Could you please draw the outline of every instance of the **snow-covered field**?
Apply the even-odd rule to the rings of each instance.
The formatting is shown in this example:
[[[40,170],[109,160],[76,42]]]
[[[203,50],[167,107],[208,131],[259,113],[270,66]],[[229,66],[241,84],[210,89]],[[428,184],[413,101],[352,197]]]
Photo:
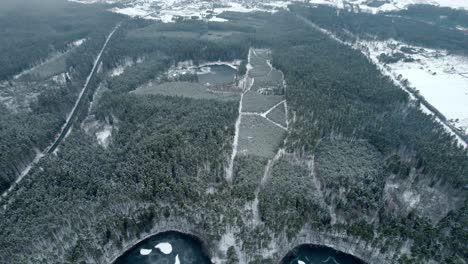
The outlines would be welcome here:
[[[87,4],[98,3],[119,4],[119,7],[113,7],[110,11],[134,17],[141,17],[149,19],[159,20],[165,23],[172,22],[179,18],[195,18],[209,21],[224,22],[227,20],[216,16],[226,11],[243,12],[253,12],[257,11],[270,12],[275,12],[279,10],[286,9],[292,1],[282,0],[266,0],[260,1],[238,0],[216,0],[212,1],[198,0],[68,0],[75,2]],[[468,0],[386,0],[386,3],[379,6],[371,5],[372,1],[366,0],[305,0],[305,2],[316,4],[333,6],[339,8],[351,8],[365,12],[374,13],[404,9],[410,5],[419,4],[427,4],[446,7],[468,9]]]
[[[388,11],[399,10],[404,9],[411,5],[420,4],[425,4],[439,6],[443,7],[458,8],[468,9],[468,0],[386,0],[384,4],[377,6],[369,5],[373,1],[365,0],[309,0],[310,3],[317,4],[321,4],[328,5],[340,8],[358,8],[362,11],[371,13],[375,13]]]
[[[365,49],[368,49],[368,54],[373,61],[378,63],[378,56],[383,53],[388,54],[403,53],[407,57],[414,61],[405,62],[401,60],[395,63],[390,63],[385,66],[398,80],[407,80],[410,87],[416,89],[429,103],[440,111],[454,125],[468,133],[468,58],[463,56],[451,55],[443,50],[436,50],[412,46],[392,40],[390,41],[361,41],[360,45]],[[402,47],[409,48],[416,54],[408,54],[401,51]]]
[[[271,12],[275,12],[281,9],[285,9],[292,1],[278,0],[269,0],[256,2],[240,0],[220,0],[212,1],[190,0],[101,0],[68,0],[75,2],[88,4],[93,3],[104,3],[113,4],[118,3],[122,6],[114,7],[110,11],[134,17],[142,17],[148,19],[160,20],[165,23],[172,22],[179,18],[192,18],[203,19],[208,21],[225,22],[225,19],[216,16],[226,11],[241,12],[253,12],[258,11]]]

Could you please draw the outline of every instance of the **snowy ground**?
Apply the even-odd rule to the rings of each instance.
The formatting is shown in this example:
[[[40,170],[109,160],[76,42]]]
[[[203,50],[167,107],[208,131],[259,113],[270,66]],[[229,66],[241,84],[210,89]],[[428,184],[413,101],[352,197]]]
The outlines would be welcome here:
[[[321,4],[333,6],[339,8],[349,8],[358,9],[365,12],[374,13],[389,11],[399,10],[404,9],[411,5],[420,4],[425,4],[439,6],[443,7],[458,8],[468,9],[468,0],[386,0],[385,3],[379,6],[373,6],[368,4],[373,2],[372,1],[366,0],[309,0],[310,3],[317,4]],[[382,2],[384,1],[380,0]]]
[[[14,76],[15,81],[16,80],[25,75],[32,72],[37,68],[46,64],[63,56],[64,56],[74,49],[82,45],[86,40],[87,39],[79,39],[77,40],[72,42],[67,45],[67,50],[62,52],[54,52],[42,61],[21,72]]]
[[[184,61],[180,62],[175,65],[171,66],[165,75],[169,80],[175,80],[181,76],[189,74],[204,74],[212,72],[210,66],[221,65],[228,66],[236,70],[238,70],[241,64],[242,60],[236,60],[232,61],[216,61],[200,63],[199,65],[195,65],[192,61]]]
[[[121,4],[111,9],[112,12],[118,13],[134,17],[141,17],[149,19],[159,20],[165,23],[173,22],[179,18],[195,18],[209,21],[224,22],[228,20],[216,16],[226,11],[243,12],[253,12],[257,11],[270,12],[275,12],[279,10],[286,10],[288,5],[293,1],[279,0],[267,0],[259,1],[237,0],[216,0],[212,1],[194,0],[68,0],[75,2],[88,4],[93,3]],[[303,0],[313,4],[327,5],[336,7],[363,11],[364,12],[374,13],[405,9],[410,5],[419,4],[427,4],[446,7],[468,9],[468,0],[386,0],[386,3],[379,6],[375,6],[371,5],[372,1],[368,0]]]
[[[435,50],[407,45],[396,41],[392,40],[383,42],[379,41],[361,41],[361,44],[365,49],[368,48],[369,56],[374,62],[378,63],[378,56],[383,53],[388,54],[403,53],[406,57],[415,60],[411,62],[405,62],[401,60],[395,63],[386,64],[386,67],[396,78],[402,80],[407,79],[410,87],[415,88],[429,103],[440,111],[452,124],[468,133],[468,58],[463,56],[449,55],[445,50]],[[409,47],[417,54],[411,54],[405,53],[400,50],[401,47]]]
[[[142,63],[144,60],[143,56],[142,58],[138,58],[135,62],[134,60],[130,58],[126,58],[118,65],[114,68],[110,70],[109,75],[112,77],[119,76],[123,74],[127,68],[128,68],[136,64]]]
[[[87,4],[92,3],[103,2],[111,4],[118,3],[123,5],[111,9],[112,12],[118,13],[134,17],[141,17],[149,19],[159,20],[165,23],[172,22],[179,18],[195,18],[209,21],[224,22],[228,20],[216,16],[226,11],[241,12],[253,12],[257,11],[272,12],[287,8],[291,1],[277,0],[269,0],[256,2],[240,0],[223,0],[211,1],[189,0],[137,0],[129,1],[107,0],[68,0],[70,1]]]

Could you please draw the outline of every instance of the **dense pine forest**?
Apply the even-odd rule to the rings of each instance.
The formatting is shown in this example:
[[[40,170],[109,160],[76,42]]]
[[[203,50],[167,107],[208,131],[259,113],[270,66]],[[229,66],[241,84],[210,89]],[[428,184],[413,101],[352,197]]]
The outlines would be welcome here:
[[[77,4],[57,1],[43,5],[24,1],[10,2],[2,5],[0,20],[2,38],[0,45],[0,98],[6,104],[0,103],[0,191],[2,192],[10,186],[37,154],[50,145],[62,126],[90,72],[95,58],[105,40],[106,35],[122,17],[107,12],[104,8],[90,9]],[[46,62],[41,70],[19,76],[21,72],[42,62]],[[64,73],[64,82],[55,82],[52,75]],[[78,40],[83,40],[84,44],[73,48],[72,43]],[[56,59],[50,59],[51,56],[60,56]],[[101,27],[94,27],[98,22]]]
[[[31,103],[30,110],[16,112],[0,104],[0,172],[0,191],[7,188],[24,163],[33,158],[35,148],[44,149],[63,123],[106,36],[118,22],[123,21],[103,55],[101,66],[70,133],[55,153],[45,156],[0,204],[0,263],[106,263],[118,256],[121,250],[145,235],[169,228],[192,232],[206,242],[212,255],[229,263],[276,263],[305,236],[341,243],[356,249],[354,253],[365,260],[382,263],[463,263],[468,260],[466,187],[468,183],[468,153],[433,117],[422,112],[417,102],[412,100],[360,52],[335,41],[298,18],[298,14],[345,37],[344,28],[356,34],[370,33],[378,37],[384,34],[420,45],[447,48],[460,53],[466,52],[466,36],[454,33],[444,25],[432,25],[412,20],[342,13],[327,7],[307,8],[291,6],[292,12],[264,13],[224,13],[227,23],[188,21],[166,24],[140,19],[123,19],[119,16],[93,18],[105,21],[100,29],[82,29],[66,41],[76,37],[89,39],[71,52],[65,61],[72,77],[58,89],[47,90]],[[272,65],[284,74],[289,126],[280,147],[284,152],[275,159],[240,153],[235,159],[232,183],[225,176],[232,149],[239,101],[135,93],[137,89],[148,83],[160,84],[168,81],[168,72],[181,62],[191,61],[195,66],[204,62],[241,60],[241,69],[235,81],[239,82],[248,69],[248,54],[251,47],[271,50]],[[217,250],[219,241],[231,234],[236,240],[225,253]],[[2,71],[8,78],[38,59],[31,60]],[[109,143],[104,145],[98,135],[101,128],[111,128]],[[111,73],[127,61],[131,62],[120,75]],[[430,34],[423,38],[424,31],[440,27],[440,34]],[[195,86],[196,77],[190,76],[181,80]],[[388,18],[394,30],[388,31],[386,25]],[[383,28],[368,28],[380,23]],[[419,204],[412,204],[417,196]]]
[[[331,31],[344,40],[354,41],[356,37],[367,39],[393,39],[416,45],[432,48],[445,49],[458,54],[467,54],[468,35],[461,31],[454,28],[454,25],[464,25],[468,15],[462,11],[442,12],[438,9],[436,9],[440,17],[446,16],[446,19],[439,21],[430,13],[434,11],[434,7],[423,7],[418,6],[405,11],[377,14],[356,13],[351,11],[338,11],[334,8],[325,6],[312,7],[300,5],[292,5],[291,10],[295,13],[305,16],[313,22],[322,27]]]

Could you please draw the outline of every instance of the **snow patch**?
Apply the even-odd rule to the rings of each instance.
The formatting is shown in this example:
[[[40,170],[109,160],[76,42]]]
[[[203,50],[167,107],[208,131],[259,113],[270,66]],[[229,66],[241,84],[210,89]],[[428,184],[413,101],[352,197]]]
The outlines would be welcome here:
[[[72,44],[74,47],[78,47],[82,45],[86,40],[86,38],[82,38],[84,39],[75,40],[77,41],[72,42]]]
[[[123,63],[112,69],[109,74],[112,77],[114,77],[122,75],[125,71],[125,69],[134,65],[135,63],[132,59],[128,58],[126,58],[123,62]],[[136,63],[140,63],[143,62],[143,58],[138,58],[136,62]]]
[[[420,200],[420,195],[418,194],[413,193],[412,191],[405,191],[403,194],[403,200],[410,208],[414,208],[419,204]]]
[[[222,18],[217,17],[213,17],[211,18],[207,21],[214,22],[225,22],[229,21],[229,20]]]
[[[95,133],[98,143],[102,146],[106,148],[107,148],[110,142],[113,127],[110,125],[108,125],[106,124],[103,128],[102,130],[98,131]]]
[[[52,80],[56,83],[60,85],[65,85],[67,80],[67,75],[66,73],[62,73],[52,77]]]
[[[233,232],[231,231],[229,231],[222,236],[218,246],[219,250],[223,252],[227,252],[230,246],[235,246],[235,237]]]
[[[448,7],[456,9],[468,9],[468,1],[464,0],[388,0],[380,6],[376,7],[367,5],[373,1],[363,0],[309,0],[308,2],[312,4],[321,5],[326,5],[335,7],[341,9],[353,9],[353,11],[359,10],[360,11],[375,14],[381,12],[396,11],[408,8],[411,5],[424,4],[444,7]]]
[[[255,1],[242,1],[224,0],[212,1],[174,0],[132,0],[128,1],[106,0],[68,0],[75,2],[87,4],[100,2],[112,4],[119,2],[122,6],[112,8],[110,11],[132,17],[137,17],[156,20],[166,23],[174,22],[180,19],[200,19],[213,22],[224,22],[228,20],[218,17],[220,13],[229,11],[236,12],[268,12],[273,13],[286,8],[292,1],[277,0]]]
[[[155,248],[159,249],[162,253],[167,255],[171,253],[172,251],[172,245],[170,243],[166,242],[161,242],[163,243],[158,243],[155,247]]]

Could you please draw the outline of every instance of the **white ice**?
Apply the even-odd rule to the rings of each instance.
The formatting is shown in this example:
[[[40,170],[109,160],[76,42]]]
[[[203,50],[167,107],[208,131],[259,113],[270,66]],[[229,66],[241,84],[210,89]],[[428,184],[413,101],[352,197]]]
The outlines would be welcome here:
[[[166,255],[171,253],[172,251],[172,246],[171,244],[166,242],[163,242],[158,244],[154,247],[160,250],[163,254],[167,254]]]
[[[152,251],[152,249],[140,249],[140,254],[143,255],[149,255]]]

